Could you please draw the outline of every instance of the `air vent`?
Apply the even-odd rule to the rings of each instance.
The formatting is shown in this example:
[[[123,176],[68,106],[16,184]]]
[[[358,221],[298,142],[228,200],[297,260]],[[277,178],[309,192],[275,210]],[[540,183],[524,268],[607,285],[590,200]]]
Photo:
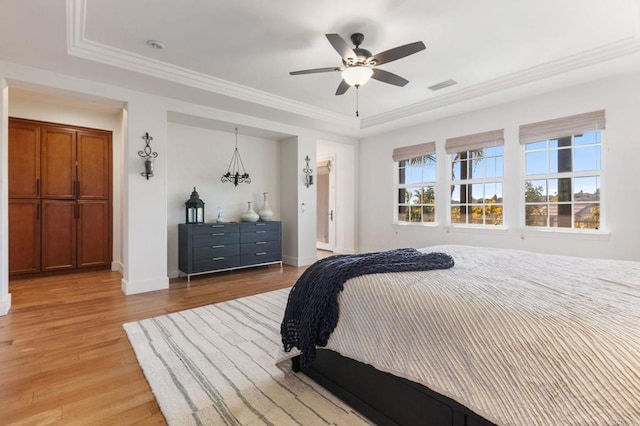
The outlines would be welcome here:
[[[147,43],[147,45],[153,49],[161,50],[164,49],[165,45],[161,41],[155,40],[148,40]]]
[[[431,90],[435,91],[451,86],[457,84],[457,82],[451,79],[438,83],[427,88]]]

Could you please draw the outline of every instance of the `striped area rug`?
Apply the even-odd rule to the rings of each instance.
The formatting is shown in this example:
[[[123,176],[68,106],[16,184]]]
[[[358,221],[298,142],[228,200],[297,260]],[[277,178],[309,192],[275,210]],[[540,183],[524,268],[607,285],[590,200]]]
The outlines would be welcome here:
[[[125,324],[123,324],[147,380],[169,425],[320,425],[324,424],[343,425],[364,425],[369,423],[348,406],[302,374],[285,374],[275,366],[275,356],[281,344],[279,330],[289,290],[285,289]]]

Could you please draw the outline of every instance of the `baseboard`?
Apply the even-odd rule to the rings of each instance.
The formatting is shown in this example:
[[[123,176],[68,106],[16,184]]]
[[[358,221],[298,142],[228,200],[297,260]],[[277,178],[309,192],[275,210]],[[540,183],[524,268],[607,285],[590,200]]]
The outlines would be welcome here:
[[[355,254],[355,252],[353,249],[349,249],[340,247],[336,247],[333,251],[334,253],[339,254]]]
[[[128,282],[124,279],[122,279],[121,284],[122,291],[127,295],[137,294],[147,292],[159,290],[168,289],[169,285],[169,281],[168,277],[162,277],[153,279],[140,281]]]
[[[312,264],[317,260],[317,256],[304,257],[304,258],[297,257],[283,256],[283,263],[285,264],[299,267],[300,266],[306,266]]]
[[[172,279],[180,277],[180,275],[181,271],[177,268],[169,268],[168,271],[168,276],[171,280]]]
[[[122,273],[124,271],[124,267],[122,263],[114,261],[114,262],[111,263],[111,270],[113,271]]]
[[[11,293],[8,293],[4,295],[0,301],[0,316],[2,316],[7,315],[11,307]]]

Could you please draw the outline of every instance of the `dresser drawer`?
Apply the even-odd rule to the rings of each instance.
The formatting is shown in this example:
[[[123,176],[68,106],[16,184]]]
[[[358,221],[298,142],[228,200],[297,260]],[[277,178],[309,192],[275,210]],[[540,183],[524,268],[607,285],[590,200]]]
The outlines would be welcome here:
[[[193,248],[193,261],[198,262],[204,260],[209,260],[213,258],[223,257],[236,256],[240,254],[239,245],[236,244],[232,245],[223,245],[209,246],[197,247]]]
[[[280,249],[281,245],[279,240],[274,241],[262,241],[247,243],[240,245],[240,249],[241,255],[252,255],[256,253],[265,252],[276,252],[280,253]]]
[[[239,232],[239,224],[235,223],[208,223],[204,224],[192,225],[192,231],[193,235],[205,234],[218,233],[222,232],[227,234]]]
[[[281,252],[278,245],[278,250],[266,251],[254,251],[250,253],[243,253],[241,256],[241,266],[271,262],[276,262],[281,261]]]
[[[193,262],[193,271],[194,273],[210,271],[221,269],[233,268],[240,266],[240,256],[222,256],[206,260],[196,261]]]
[[[213,232],[193,235],[193,247],[199,247],[206,246],[235,245],[239,244],[240,240],[240,234],[235,232],[231,233],[228,233],[224,231],[215,231]]]
[[[280,241],[280,222],[259,222],[257,223],[241,224],[240,242],[241,244],[262,241]]]

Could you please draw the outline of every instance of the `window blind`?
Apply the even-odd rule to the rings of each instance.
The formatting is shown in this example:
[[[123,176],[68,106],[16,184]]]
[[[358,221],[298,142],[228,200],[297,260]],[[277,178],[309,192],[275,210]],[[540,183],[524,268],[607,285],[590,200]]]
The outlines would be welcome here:
[[[394,149],[392,157],[394,162],[406,160],[413,158],[429,155],[435,153],[435,142],[429,142],[421,144],[397,148]]]
[[[601,130],[605,130],[605,110],[597,111],[560,118],[523,125],[521,125],[519,130],[520,136],[520,144],[524,144],[574,135],[592,131]]]
[[[447,154],[467,151],[496,146],[504,145],[504,129],[499,129],[480,133],[463,136],[452,138],[446,140],[445,149]]]
[[[322,161],[317,163],[317,174],[330,174],[331,166],[331,161],[329,160],[325,160],[327,161]]]

